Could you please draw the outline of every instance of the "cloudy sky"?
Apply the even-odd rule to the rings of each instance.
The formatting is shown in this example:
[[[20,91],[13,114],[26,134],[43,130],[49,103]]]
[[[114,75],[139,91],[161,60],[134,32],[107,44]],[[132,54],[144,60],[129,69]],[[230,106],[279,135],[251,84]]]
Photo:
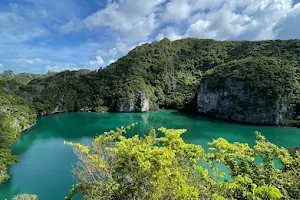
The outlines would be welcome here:
[[[0,0],[0,72],[7,69],[17,72],[45,73],[49,71],[60,71],[68,69],[76,69],[87,68],[92,70],[106,66],[110,63],[115,61],[136,46],[148,42],[160,40],[165,37],[174,40],[187,37],[206,38],[212,38],[218,40],[255,40],[300,38],[300,0],[161,0]]]

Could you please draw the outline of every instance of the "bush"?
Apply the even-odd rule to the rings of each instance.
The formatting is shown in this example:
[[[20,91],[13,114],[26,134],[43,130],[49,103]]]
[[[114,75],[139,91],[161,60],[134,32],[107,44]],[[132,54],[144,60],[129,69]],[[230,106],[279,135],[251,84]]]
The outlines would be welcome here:
[[[33,194],[23,194],[15,196],[14,196],[12,200],[38,200],[38,196]]]
[[[246,144],[238,143],[231,143],[221,138],[210,143],[211,148],[209,153],[205,153],[201,146],[193,144],[186,144],[180,136],[187,130],[181,129],[169,129],[163,128],[157,129],[165,136],[157,138],[157,132],[153,129],[143,138],[136,136],[129,138],[125,138],[126,131],[132,128],[135,124],[119,128],[115,131],[107,132],[95,138],[91,147],[76,143],[66,142],[66,144],[73,146],[79,159],[77,166],[74,170],[78,183],[71,189],[70,196],[65,199],[70,199],[77,193],[82,193],[85,199],[89,200],[96,199],[154,199],[241,199],[270,199],[274,200],[282,198],[291,199],[299,198],[300,192],[299,176],[300,172],[300,154],[298,151],[293,158],[285,148],[279,148],[267,140],[258,132],[256,145],[252,148]],[[221,163],[227,167],[232,179],[220,181],[226,175],[215,166]],[[278,161],[283,165],[281,169],[275,168],[274,161]],[[262,162],[257,162],[257,158],[261,158]]]

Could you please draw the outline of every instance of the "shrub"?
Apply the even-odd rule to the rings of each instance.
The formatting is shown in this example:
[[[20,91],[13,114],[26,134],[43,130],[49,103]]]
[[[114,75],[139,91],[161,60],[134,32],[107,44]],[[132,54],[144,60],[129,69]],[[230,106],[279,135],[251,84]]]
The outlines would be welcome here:
[[[261,134],[257,133],[257,143],[253,148],[241,143],[230,143],[222,138],[217,139],[210,143],[211,148],[209,153],[205,153],[203,148],[198,145],[185,143],[181,137],[186,129],[169,129],[163,128],[157,129],[163,134],[162,138],[157,136],[157,131],[153,129],[143,138],[136,136],[129,138],[125,138],[126,131],[132,128],[136,124],[119,128],[115,131],[110,131],[96,137],[91,147],[76,143],[66,142],[66,144],[73,146],[79,159],[77,166],[74,170],[78,183],[71,189],[70,196],[65,199],[70,199],[77,193],[81,193],[86,200],[99,199],[162,199],[269,199],[275,200],[284,197],[289,200],[300,196],[299,190],[300,154],[298,151],[293,158],[285,148],[279,148],[266,140]],[[225,175],[216,166],[221,163],[227,167],[232,179],[220,181]],[[274,162],[279,161],[283,168],[276,168]],[[257,158],[261,158],[261,162],[257,162]]]

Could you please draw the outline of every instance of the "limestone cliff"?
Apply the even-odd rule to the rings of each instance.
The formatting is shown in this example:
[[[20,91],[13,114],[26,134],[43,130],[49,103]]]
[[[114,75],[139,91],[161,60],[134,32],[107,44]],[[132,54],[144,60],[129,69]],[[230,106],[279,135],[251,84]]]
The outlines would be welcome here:
[[[206,73],[200,83],[200,87],[198,91],[197,106],[198,104],[198,112],[214,117],[242,122],[265,124],[285,124],[287,120],[292,120],[295,116],[295,104],[293,103],[294,93],[298,84],[294,77],[294,72],[293,67],[283,63],[280,64],[281,61],[262,58],[263,59],[253,61],[247,60],[232,63],[218,67]]]
[[[113,103],[111,111],[112,110],[116,112],[145,112],[149,111],[149,100],[144,91],[139,91],[134,95],[129,95],[121,97],[120,97]]]
[[[291,117],[291,109],[285,98],[278,98],[268,102],[267,95],[262,93],[258,95],[261,92],[257,90],[251,90],[246,87],[244,83],[240,81],[236,81],[229,79],[224,82],[225,87],[217,91],[210,91],[209,86],[215,83],[211,80],[206,80],[202,82],[200,88],[198,92],[198,112],[206,114],[210,116],[241,122],[255,123],[268,124],[280,124],[284,123],[284,120]]]

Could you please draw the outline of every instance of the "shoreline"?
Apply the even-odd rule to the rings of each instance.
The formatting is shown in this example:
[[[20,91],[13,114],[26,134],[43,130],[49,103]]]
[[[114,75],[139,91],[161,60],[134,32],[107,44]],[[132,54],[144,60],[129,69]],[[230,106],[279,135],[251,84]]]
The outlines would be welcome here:
[[[273,127],[290,128],[300,128],[300,127],[296,126],[287,125],[281,124],[273,124],[259,123],[255,123],[239,121],[232,120],[230,119],[220,118],[212,116],[202,113],[189,111],[181,110],[175,110],[188,115],[202,117],[208,119],[213,120],[230,123],[243,125],[252,126],[258,126]]]
[[[37,118],[41,117],[45,117],[53,115],[57,115],[69,113],[121,113],[125,114],[132,113],[145,113],[159,111],[167,110],[168,111],[177,111],[177,112],[196,117],[202,117],[208,119],[213,120],[230,123],[243,125],[252,126],[263,126],[272,127],[291,128],[300,128],[299,126],[295,126],[282,124],[273,124],[259,123],[255,123],[239,121],[211,116],[206,114],[194,111],[190,111],[182,109],[158,109],[156,110],[151,110],[144,112],[119,112],[111,111],[101,112],[91,111],[93,110],[87,111],[63,111],[46,114],[41,115],[37,114]],[[33,124],[33,126],[29,128],[30,129],[36,124]],[[27,129],[23,131],[22,132],[29,130]]]
[[[22,134],[27,131],[31,129],[35,126],[37,122],[35,122],[25,127],[21,130],[20,134]]]

